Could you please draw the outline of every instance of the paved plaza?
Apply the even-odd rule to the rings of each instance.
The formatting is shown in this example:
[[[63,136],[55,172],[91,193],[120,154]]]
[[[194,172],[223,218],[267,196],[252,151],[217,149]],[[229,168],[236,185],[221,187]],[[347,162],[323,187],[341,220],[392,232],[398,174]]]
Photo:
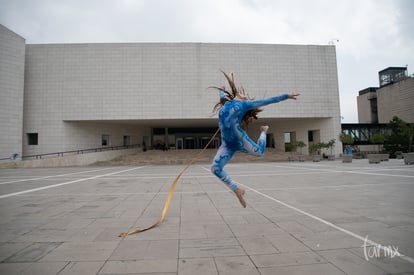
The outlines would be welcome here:
[[[165,220],[159,227],[121,239],[119,233],[151,225],[158,220],[171,183],[184,165],[146,166],[96,166],[41,169],[0,169],[0,274],[57,274],[61,275],[74,274],[262,274],[414,274],[414,165],[404,165],[403,160],[392,160],[378,164],[369,164],[367,159],[346,163],[339,161],[303,162],[231,163],[226,166],[226,171],[246,188],[247,209],[242,208],[234,195],[210,173],[208,164],[195,164],[187,171],[178,184]]]

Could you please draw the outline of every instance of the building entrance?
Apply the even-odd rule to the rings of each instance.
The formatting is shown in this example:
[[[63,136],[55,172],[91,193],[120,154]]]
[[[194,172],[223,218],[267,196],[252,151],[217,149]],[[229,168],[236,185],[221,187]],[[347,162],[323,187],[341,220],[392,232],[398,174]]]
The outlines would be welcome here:
[[[205,147],[211,138],[214,134],[218,128],[199,128],[195,127],[193,128],[153,128],[152,135],[152,144],[154,144],[154,149],[162,148],[175,149],[201,149]],[[216,137],[210,144],[208,148],[218,148],[220,145],[220,138]]]

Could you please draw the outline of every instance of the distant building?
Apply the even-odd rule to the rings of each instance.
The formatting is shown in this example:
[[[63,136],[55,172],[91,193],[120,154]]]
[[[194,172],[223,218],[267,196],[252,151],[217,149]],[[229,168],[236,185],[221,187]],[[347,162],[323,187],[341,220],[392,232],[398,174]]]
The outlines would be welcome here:
[[[341,129],[337,67],[335,45],[293,45],[206,43],[113,43],[91,44],[26,44],[23,38],[0,25],[0,91],[1,95],[0,106],[0,159],[16,153],[24,156],[101,147],[145,144],[149,148],[156,148],[160,145],[179,149],[190,149],[203,147],[218,127],[217,117],[212,114],[213,107],[219,100],[217,91],[208,87],[226,85],[225,79],[220,70],[235,73],[236,84],[243,87],[252,97],[261,98],[284,93],[301,92],[300,98],[269,106],[260,115],[260,121],[249,127],[249,133],[254,140],[258,137],[260,124],[269,124],[268,145],[284,152],[286,142],[302,141],[309,144],[337,139]],[[337,145],[334,150],[337,155],[342,151]],[[217,147],[221,140],[217,139],[212,146]]]
[[[359,123],[388,123],[395,116],[396,116],[408,123],[414,123],[414,78],[408,76],[406,67],[389,67],[379,72],[379,88],[371,87],[360,91],[357,98],[358,112],[358,119]]]

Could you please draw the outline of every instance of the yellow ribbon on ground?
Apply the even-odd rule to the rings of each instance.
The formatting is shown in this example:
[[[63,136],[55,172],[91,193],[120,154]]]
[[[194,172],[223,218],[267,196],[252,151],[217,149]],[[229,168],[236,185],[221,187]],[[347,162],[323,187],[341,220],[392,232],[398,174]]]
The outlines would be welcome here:
[[[119,237],[125,237],[131,235],[149,230],[161,224],[165,217],[169,207],[173,193],[177,184],[179,179],[192,164],[195,163],[208,147],[217,135],[219,133],[220,129],[218,129],[203,149],[188,163],[176,177],[171,185],[165,202],[164,205],[160,219],[157,222],[150,226],[146,228],[141,229],[137,229],[133,231],[124,233],[120,233]]]

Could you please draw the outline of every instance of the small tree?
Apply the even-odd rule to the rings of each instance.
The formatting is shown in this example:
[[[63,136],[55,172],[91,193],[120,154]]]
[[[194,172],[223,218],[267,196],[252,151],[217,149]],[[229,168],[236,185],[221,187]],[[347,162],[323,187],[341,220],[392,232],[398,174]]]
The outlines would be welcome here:
[[[380,152],[380,145],[384,144],[385,138],[386,137],[382,134],[378,132],[378,133],[373,134],[370,138],[370,140],[371,144],[375,144],[378,145],[378,152]]]
[[[335,146],[335,141],[336,143],[335,139],[330,140],[327,144],[326,142],[326,148],[329,148],[330,150],[331,155],[332,155],[332,151],[334,146]]]
[[[348,135],[344,133],[341,133],[339,136],[339,140],[345,145],[352,145],[353,143],[353,139],[351,135]]]
[[[309,153],[313,155],[315,154],[319,154],[320,153],[319,151],[322,147],[322,143],[314,143],[310,145],[309,146]]]
[[[300,148],[300,153],[303,154],[302,152],[302,148],[306,147],[306,144],[302,141],[297,141],[296,144],[296,146]]]
[[[388,126],[391,130],[390,135],[385,138],[384,146],[385,150],[389,152],[393,156],[396,151],[409,152],[413,152],[414,134],[414,124],[407,123],[396,116],[390,121]]]
[[[285,143],[285,152],[293,152],[296,148],[294,144],[292,143]]]

